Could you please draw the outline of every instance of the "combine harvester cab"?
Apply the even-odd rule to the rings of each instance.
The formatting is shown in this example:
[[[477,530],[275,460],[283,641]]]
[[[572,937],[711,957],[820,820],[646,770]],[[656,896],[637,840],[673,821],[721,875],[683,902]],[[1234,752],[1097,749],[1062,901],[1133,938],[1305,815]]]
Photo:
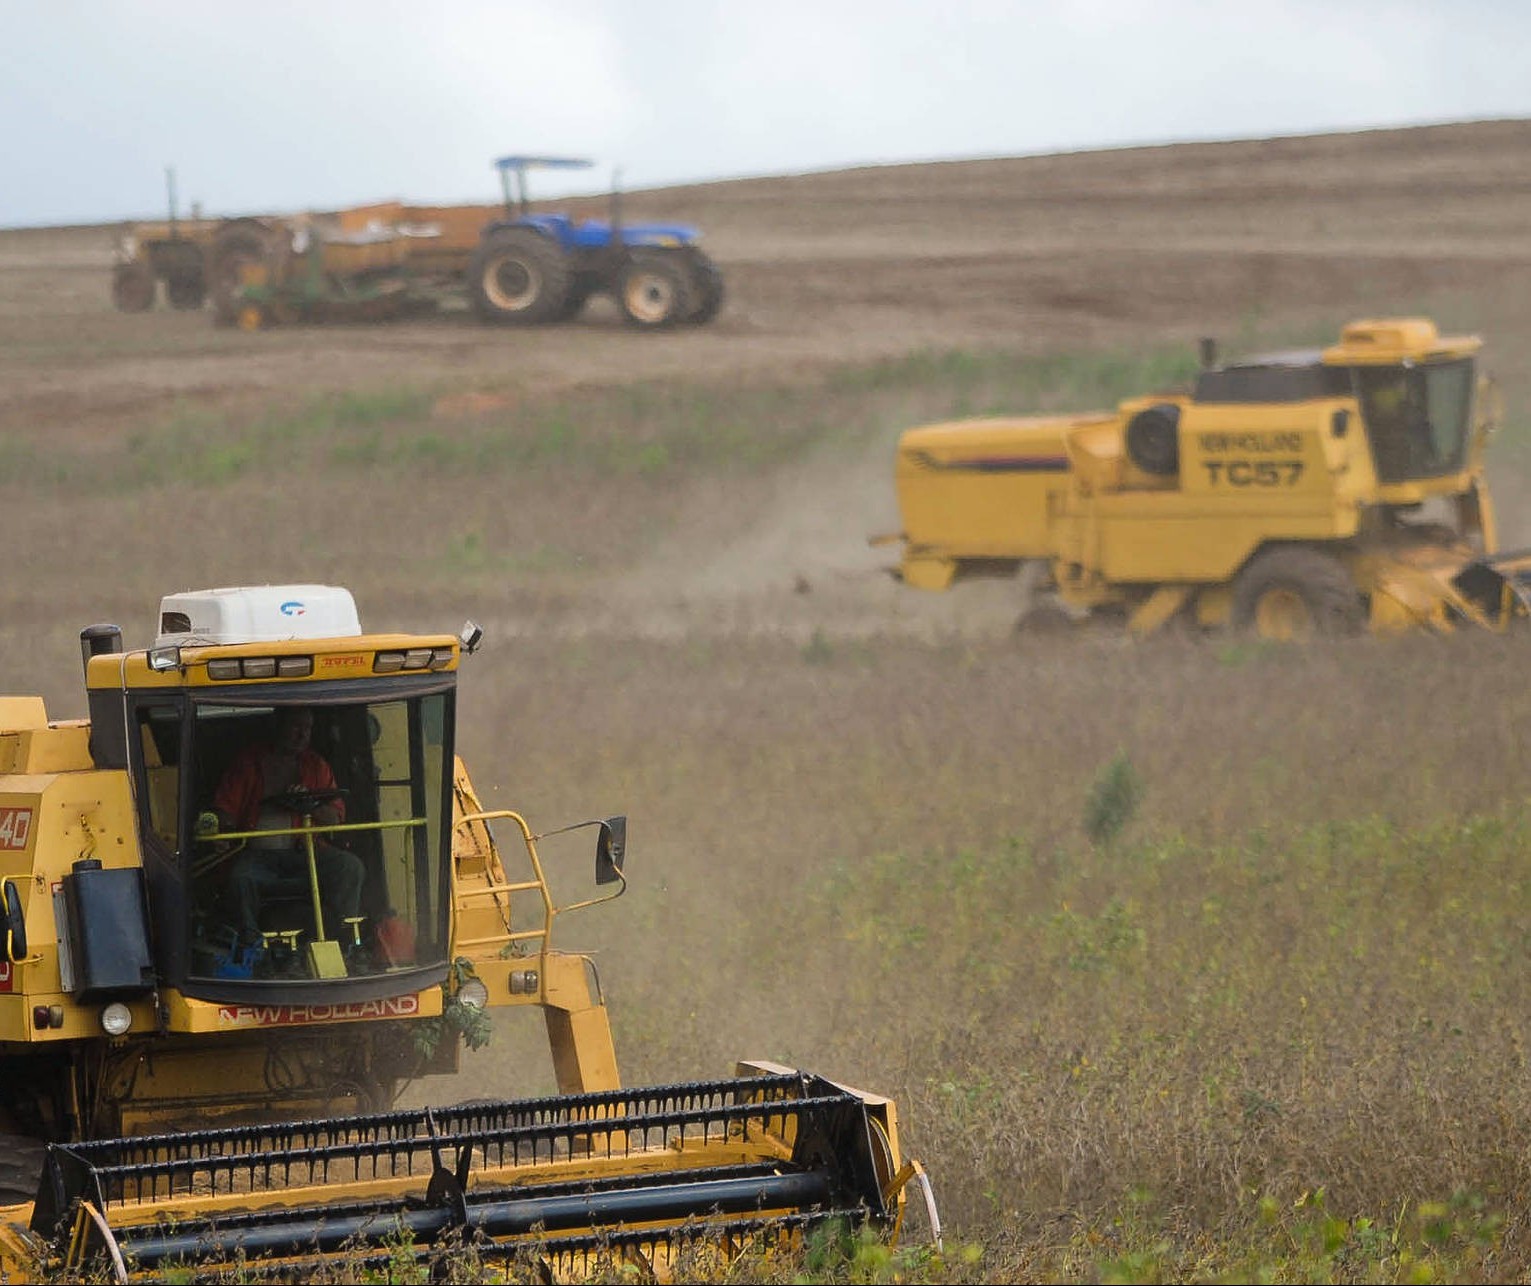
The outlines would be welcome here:
[[[595,839],[594,897],[556,905],[531,826],[514,810],[484,810],[454,749],[458,663],[480,636],[363,634],[348,592],[318,585],[205,590],[165,598],[153,647],[126,652],[116,626],[92,626],[81,633],[90,719],[50,722],[38,697],[0,698],[0,900],[6,936],[0,971],[0,1071],[6,1090],[0,1159],[0,1272],[149,1276],[178,1266],[300,1280],[335,1258],[363,1266],[454,1249],[569,1280],[624,1264],[663,1280],[757,1249],[791,1250],[814,1228],[837,1221],[896,1237],[912,1180],[938,1229],[925,1173],[902,1155],[893,1103],[784,1066],[742,1061],[731,1078],[639,1089],[621,1087],[604,998],[591,959],[552,948],[555,919],[612,900],[624,891],[625,819],[584,821]],[[559,1094],[417,1110],[391,1107],[411,1077],[456,1070],[465,1032],[474,1043],[487,1009],[518,1006],[543,1012]],[[227,783],[277,771],[278,747],[295,756],[303,780],[232,813]]]
[[[1148,634],[1175,620],[1282,640],[1322,633],[1480,627],[1501,631],[1526,618],[1531,597],[1531,551],[1501,552],[1482,454],[1496,423],[1493,386],[1477,376],[1478,336],[1441,336],[1429,319],[1403,318],[1352,322],[1328,349],[1276,353],[1215,367],[1209,343],[1194,388],[1124,401],[1112,412],[1066,417],[959,421],[910,429],[900,438],[894,474],[903,530],[873,541],[903,544],[898,575],[911,586],[941,591],[966,578],[1027,572],[1026,588],[1053,595],[1077,620],[1102,610],[1123,616],[1134,634]]]

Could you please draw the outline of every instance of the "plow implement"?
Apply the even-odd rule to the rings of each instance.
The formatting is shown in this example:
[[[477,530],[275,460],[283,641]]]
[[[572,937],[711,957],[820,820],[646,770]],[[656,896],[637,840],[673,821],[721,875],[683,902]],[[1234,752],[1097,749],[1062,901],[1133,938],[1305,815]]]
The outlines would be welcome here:
[[[50,1148],[32,1224],[34,1232],[55,1247],[68,1274],[105,1271],[125,1282],[182,1266],[207,1275],[234,1269],[271,1279],[302,1279],[327,1261],[376,1266],[402,1255],[431,1261],[458,1251],[484,1263],[521,1264],[548,1280],[575,1280],[622,1263],[658,1280],[685,1277],[746,1252],[791,1251],[818,1227],[833,1223],[895,1235],[910,1178],[923,1190],[933,1231],[938,1226],[923,1172],[915,1162],[893,1170],[891,1103],[807,1074],[749,1063],[735,1079],[294,1123],[60,1145]]]

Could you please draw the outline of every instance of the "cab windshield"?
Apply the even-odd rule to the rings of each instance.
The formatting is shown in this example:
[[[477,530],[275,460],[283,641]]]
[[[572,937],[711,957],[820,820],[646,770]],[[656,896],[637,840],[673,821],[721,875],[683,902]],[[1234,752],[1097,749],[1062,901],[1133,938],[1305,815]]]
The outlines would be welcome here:
[[[1403,367],[1357,367],[1357,389],[1370,438],[1378,479],[1384,484],[1420,480],[1460,471],[1466,456],[1474,380],[1472,359]]]
[[[342,705],[241,704],[198,701],[192,710],[185,785],[191,793],[192,836],[187,867],[188,973],[193,978],[236,981],[361,979],[438,965],[445,960],[448,926],[447,855],[451,779],[448,755],[448,696],[440,693]]]

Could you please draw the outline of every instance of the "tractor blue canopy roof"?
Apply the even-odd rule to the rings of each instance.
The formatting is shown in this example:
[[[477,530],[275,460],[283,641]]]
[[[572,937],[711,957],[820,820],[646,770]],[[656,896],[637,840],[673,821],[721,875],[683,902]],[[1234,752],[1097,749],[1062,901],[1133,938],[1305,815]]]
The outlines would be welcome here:
[[[588,159],[576,158],[528,156],[511,155],[499,158],[493,163],[498,170],[524,170],[532,168],[565,169],[581,169],[593,167],[594,162]]]

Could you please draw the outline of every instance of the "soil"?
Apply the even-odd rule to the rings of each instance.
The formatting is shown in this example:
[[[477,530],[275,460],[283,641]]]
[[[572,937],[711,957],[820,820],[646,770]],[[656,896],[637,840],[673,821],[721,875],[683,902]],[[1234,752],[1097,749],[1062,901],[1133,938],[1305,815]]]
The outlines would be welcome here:
[[[1444,294],[1519,298],[1531,269],[1531,121],[1508,121],[1405,130],[884,167],[627,193],[627,219],[679,219],[698,225],[727,279],[728,300],[714,324],[657,335],[632,334],[608,304],[570,325],[521,332],[481,327],[465,312],[402,323],[294,328],[253,335],[215,331],[208,312],[118,315],[109,304],[113,227],[0,230],[0,427],[11,433],[102,432],[179,402],[259,397],[271,389],[344,389],[387,378],[471,389],[486,380],[530,389],[699,373],[778,380],[825,366],[927,349],[996,348],[1036,351],[1225,333],[1255,317],[1296,314],[1344,316]],[[575,213],[603,213],[600,202],[573,203]]]
[[[215,328],[210,311],[118,314],[109,303],[114,227],[0,230],[0,435],[32,445],[66,441],[77,451],[197,408],[261,407],[275,399],[378,386],[427,388],[443,420],[544,391],[673,378],[792,384],[836,366],[929,351],[994,350],[1023,354],[1106,346],[1131,350],[1294,325],[1331,332],[1353,317],[1415,311],[1482,333],[1513,418],[1531,395],[1531,313],[1531,121],[1499,121],[1401,130],[879,167],[627,193],[625,217],[696,223],[727,281],[727,301],[713,324],[650,334],[628,329],[610,301],[597,300],[574,323],[523,330],[480,326],[464,308],[409,321],[282,327],[255,333]],[[867,535],[895,526],[887,439],[828,474],[813,464],[762,481],[749,524],[724,543],[702,497],[688,497],[662,557],[592,597],[602,606],[552,628],[603,629],[603,620],[658,636],[682,633],[704,620],[722,630],[764,620],[795,632],[991,628],[1013,610],[1012,594],[913,595],[878,573],[892,558],[866,546]],[[1519,500],[1528,490],[1511,451],[1500,453],[1494,478],[1507,543],[1531,538]],[[574,213],[604,214],[603,202],[571,202]]]

